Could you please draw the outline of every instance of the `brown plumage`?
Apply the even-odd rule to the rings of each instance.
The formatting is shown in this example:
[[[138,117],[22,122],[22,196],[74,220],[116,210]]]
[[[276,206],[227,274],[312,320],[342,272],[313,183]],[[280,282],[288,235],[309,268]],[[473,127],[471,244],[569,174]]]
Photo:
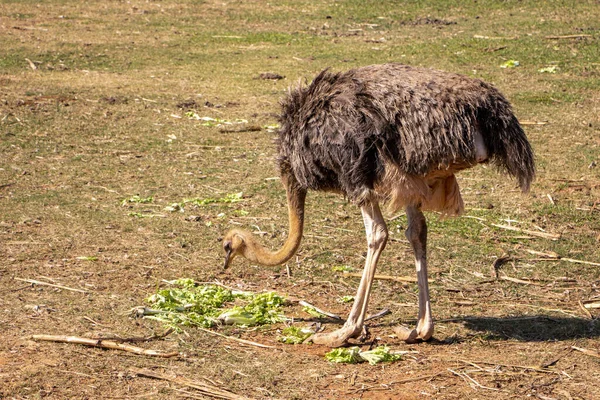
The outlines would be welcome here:
[[[344,327],[331,333],[314,335],[313,342],[337,346],[360,334],[365,316],[370,288],[378,257],[387,242],[387,229],[378,205],[383,201],[393,210],[406,208],[409,222],[407,235],[415,253],[419,284],[419,321],[416,329],[399,328],[397,334],[407,341],[428,340],[433,332],[426,273],[426,222],[421,210],[435,210],[452,215],[462,213],[463,205],[454,173],[482,162],[490,162],[517,179],[523,191],[527,191],[534,176],[534,162],[532,149],[507,100],[492,86],[480,80],[450,73],[395,64],[386,64],[363,67],[340,73],[322,71],[309,86],[294,89],[282,103],[281,127],[277,144],[279,169],[287,192],[291,232],[281,250],[274,252],[266,251],[247,231],[233,230],[226,235],[223,244],[227,255],[226,266],[237,253],[257,263],[272,265],[286,262],[297,250],[302,234],[304,215],[304,201],[307,189],[340,192],[361,208],[369,245],[365,269],[351,313]]]

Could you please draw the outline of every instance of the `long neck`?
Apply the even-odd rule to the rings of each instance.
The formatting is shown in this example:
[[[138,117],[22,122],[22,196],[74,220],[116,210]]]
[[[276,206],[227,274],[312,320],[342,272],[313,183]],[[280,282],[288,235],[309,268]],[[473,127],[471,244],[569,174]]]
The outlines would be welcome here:
[[[299,188],[293,177],[288,177],[284,176],[282,180],[286,188],[289,223],[289,231],[288,236],[282,247],[278,250],[273,252],[267,249],[250,236],[246,237],[246,247],[244,255],[247,259],[263,265],[274,266],[282,264],[289,260],[296,252],[300,244],[303,232],[304,218],[304,212],[306,193],[305,189]]]

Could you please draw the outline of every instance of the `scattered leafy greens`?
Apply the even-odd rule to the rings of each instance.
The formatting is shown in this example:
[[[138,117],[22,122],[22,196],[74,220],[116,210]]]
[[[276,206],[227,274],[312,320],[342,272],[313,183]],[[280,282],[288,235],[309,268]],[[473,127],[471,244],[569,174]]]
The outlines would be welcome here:
[[[177,327],[177,325],[210,327],[219,322],[227,324],[234,324],[246,326],[269,324],[286,320],[281,310],[285,302],[284,298],[272,292],[255,294],[249,292],[235,291],[216,285],[196,285],[192,279],[180,279],[169,282],[171,287],[159,290],[146,300],[154,311],[160,311],[146,317],[161,321],[172,327]],[[233,305],[234,301],[238,305]]]
[[[370,364],[374,365],[381,362],[394,362],[399,360],[403,357],[399,354],[390,353],[390,349],[386,346],[379,346],[372,350],[359,352],[359,356]]]
[[[341,348],[337,348],[325,354],[325,358],[329,361],[339,363],[354,363],[367,362],[372,365],[375,365],[381,362],[393,362],[401,359],[401,354],[392,354],[387,346],[378,346],[377,348],[367,351],[360,351],[359,347]]]
[[[278,340],[283,343],[290,344],[301,344],[313,334],[312,330],[308,328],[302,328],[291,326],[282,329],[282,336],[279,336]]]
[[[334,266],[332,267],[332,271],[337,272],[348,272],[352,271],[352,267],[351,267],[347,265],[337,265],[339,266]]]
[[[303,309],[303,311],[316,318],[325,318],[328,317],[324,314],[318,311],[317,310],[314,306],[304,306]]]
[[[500,68],[514,68],[519,66],[520,64],[520,62],[516,60],[511,60],[508,60],[500,65]]]
[[[360,349],[357,347],[351,347],[347,348],[336,348],[325,354],[325,358],[329,361],[337,363],[350,363],[354,364],[363,361],[359,355]]]
[[[354,296],[348,295],[344,295],[339,298],[339,301],[342,303],[350,303],[354,301]]]
[[[556,73],[557,71],[557,66],[555,65],[551,66],[545,67],[537,70],[539,71],[537,72],[544,73]]]

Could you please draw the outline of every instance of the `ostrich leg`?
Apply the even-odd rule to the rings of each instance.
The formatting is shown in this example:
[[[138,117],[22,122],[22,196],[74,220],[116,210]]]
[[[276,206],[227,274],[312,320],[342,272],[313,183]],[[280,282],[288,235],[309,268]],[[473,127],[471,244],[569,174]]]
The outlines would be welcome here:
[[[408,227],[406,231],[406,236],[412,246],[415,257],[419,293],[418,301],[419,305],[418,322],[416,328],[412,330],[403,326],[396,327],[395,331],[400,339],[410,343],[420,340],[429,340],[433,334],[434,328],[431,310],[427,272],[426,248],[427,236],[427,229],[426,220],[419,207],[412,206],[408,206],[406,210],[408,219]]]
[[[362,277],[355,298],[353,306],[348,318],[343,327],[338,330],[329,333],[315,334],[312,339],[314,343],[326,345],[332,347],[339,347],[346,343],[347,339],[356,337],[361,334],[366,312],[373,279],[379,257],[387,242],[388,234],[387,228],[379,207],[377,201],[374,200],[361,207],[368,245],[366,261]]]

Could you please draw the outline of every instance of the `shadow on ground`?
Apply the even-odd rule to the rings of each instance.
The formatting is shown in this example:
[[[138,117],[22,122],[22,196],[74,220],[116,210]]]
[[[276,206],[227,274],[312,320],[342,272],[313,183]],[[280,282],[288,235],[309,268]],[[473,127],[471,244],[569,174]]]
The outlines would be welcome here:
[[[453,322],[462,323],[467,329],[478,332],[483,333],[488,340],[504,340],[511,339],[528,342],[547,341],[555,341],[568,340],[580,338],[596,338],[600,337],[600,318],[588,319],[573,317],[559,317],[539,315],[535,316],[497,318],[487,317],[466,317],[453,320]]]

